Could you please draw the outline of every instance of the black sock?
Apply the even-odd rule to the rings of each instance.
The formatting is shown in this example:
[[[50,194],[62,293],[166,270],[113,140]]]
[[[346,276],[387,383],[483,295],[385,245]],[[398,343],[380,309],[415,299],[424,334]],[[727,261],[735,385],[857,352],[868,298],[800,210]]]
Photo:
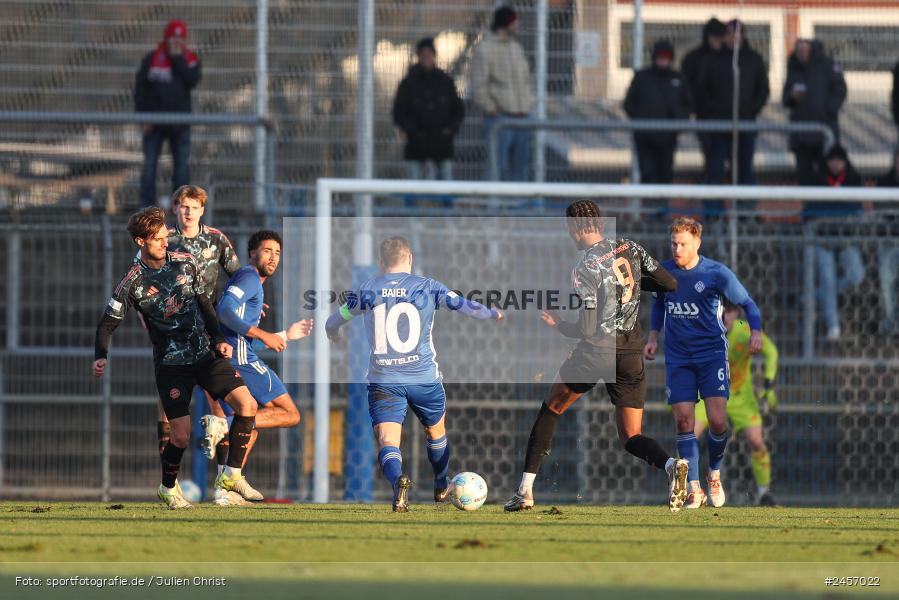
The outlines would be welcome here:
[[[670,456],[658,443],[655,439],[638,434],[628,439],[624,446],[627,451],[633,455],[660,469],[664,469]]]
[[[247,452],[248,447],[255,421],[254,416],[245,416],[235,415],[232,422],[229,432],[229,443],[230,447],[227,462],[227,466],[233,468],[241,468]]]
[[[185,448],[180,448],[169,442],[168,442],[163,450],[161,455],[162,469],[162,483],[165,487],[172,488],[175,486],[175,481],[178,475],[182,458]]]
[[[157,432],[159,445],[159,449],[160,455],[164,449],[170,438],[170,426],[169,422],[163,421],[158,421],[157,426]]]
[[[219,466],[224,466],[226,462],[229,451],[229,438],[223,438],[216,446],[216,461]]]
[[[556,422],[560,416],[550,410],[544,402],[533,426],[528,442],[524,471],[528,473],[538,473],[543,457],[549,455]]]

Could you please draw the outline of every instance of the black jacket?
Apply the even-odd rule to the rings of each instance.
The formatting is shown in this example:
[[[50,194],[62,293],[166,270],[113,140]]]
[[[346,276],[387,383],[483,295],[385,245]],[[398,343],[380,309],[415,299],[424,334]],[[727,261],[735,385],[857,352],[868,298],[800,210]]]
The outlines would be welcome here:
[[[686,83],[679,72],[669,69],[659,69],[651,67],[638,71],[635,75],[628,89],[624,103],[624,110],[630,119],[686,119],[690,113],[690,98]],[[650,140],[656,143],[676,143],[677,132],[650,132],[646,133],[636,132],[634,137]]]
[[[846,98],[847,88],[841,67],[823,53],[819,46],[814,45],[811,57],[808,63],[804,65],[799,62],[794,55],[790,57],[787,67],[787,77],[783,88],[782,99],[784,106],[790,109],[790,121],[795,122],[815,122],[824,123],[830,126],[838,140],[839,139],[838,118],[839,111]],[[790,143],[793,148],[802,145],[822,145],[821,137],[813,133],[791,134]],[[804,84],[806,88],[805,95],[799,103],[792,96],[793,87],[798,83]]]
[[[706,118],[706,115],[702,113],[700,107],[695,105],[695,99],[699,97],[701,93],[699,89],[699,82],[702,65],[706,57],[714,52],[708,43],[705,29],[703,35],[704,42],[690,51],[686,54],[681,64],[681,70],[683,77],[686,82],[691,98],[694,99],[694,108],[697,118]]]
[[[461,126],[465,110],[451,77],[441,70],[436,68],[429,72],[414,64],[400,84],[394,100],[393,111],[393,122],[406,134],[407,140],[403,157],[408,160],[444,160],[453,158],[453,139]]]
[[[898,61],[893,70],[893,85],[891,97],[891,108],[893,117],[898,127],[899,125],[899,63]]]
[[[697,106],[697,114],[703,114],[712,119],[730,119],[732,115],[733,87],[732,51],[724,46],[721,50],[709,54],[703,62],[699,78],[699,94],[695,99]],[[764,107],[770,93],[767,67],[760,54],[753,50],[746,40],[741,45],[738,61],[740,72],[740,83],[738,111],[740,120],[755,120]]]
[[[877,187],[886,187],[890,188],[899,187],[899,173],[894,169],[878,178],[876,183]]]
[[[192,112],[191,91],[201,80],[201,64],[191,53],[193,65],[189,65],[184,54],[170,57],[170,68],[164,69],[154,68],[152,75],[150,68],[152,57],[158,50],[154,50],[144,57],[136,75],[134,94],[136,112]]]
[[[846,201],[848,202],[810,202],[806,203],[803,213],[805,219],[861,215],[863,207],[860,202]],[[863,181],[860,175],[849,161],[847,161],[845,177],[840,182],[829,176],[826,163],[826,159],[822,159],[819,169],[817,185],[831,187],[863,187]]]

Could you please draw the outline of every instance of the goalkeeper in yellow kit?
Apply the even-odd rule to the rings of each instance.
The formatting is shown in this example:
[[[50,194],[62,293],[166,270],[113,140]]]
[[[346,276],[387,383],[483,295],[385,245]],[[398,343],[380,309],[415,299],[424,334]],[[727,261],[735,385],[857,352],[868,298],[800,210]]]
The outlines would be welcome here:
[[[727,330],[728,352],[731,394],[727,404],[727,415],[736,434],[742,432],[752,451],[751,461],[753,473],[758,487],[758,503],[764,506],[774,506],[775,502],[769,491],[771,479],[771,464],[770,455],[763,436],[762,417],[758,400],[753,388],[749,347],[750,328],[747,322],[740,319],[740,306],[725,303],[723,322]],[[774,386],[778,363],[778,351],[771,339],[763,333],[761,354],[764,358],[764,390],[761,397],[769,410],[775,411],[777,402]],[[698,439],[707,426],[707,421],[704,403],[700,400],[696,405],[695,432]]]

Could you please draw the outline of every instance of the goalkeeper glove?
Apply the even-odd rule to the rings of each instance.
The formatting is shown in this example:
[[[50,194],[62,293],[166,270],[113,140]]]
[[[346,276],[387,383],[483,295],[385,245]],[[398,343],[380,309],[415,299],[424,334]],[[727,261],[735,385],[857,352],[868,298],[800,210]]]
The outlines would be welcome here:
[[[762,397],[765,402],[766,414],[767,412],[776,413],[778,400],[774,386],[774,381],[770,379],[766,379],[764,383],[764,390]]]

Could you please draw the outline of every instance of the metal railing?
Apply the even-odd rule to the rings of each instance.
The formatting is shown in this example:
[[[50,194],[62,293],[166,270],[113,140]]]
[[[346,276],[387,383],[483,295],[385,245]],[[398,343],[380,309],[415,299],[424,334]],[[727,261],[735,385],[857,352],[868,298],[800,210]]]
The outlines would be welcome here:
[[[825,151],[835,144],[835,137],[829,126],[821,123],[779,123],[764,121],[740,121],[736,123],[726,120],[655,120],[647,119],[625,120],[605,120],[591,121],[575,119],[500,118],[488,130],[488,160],[490,181],[500,181],[500,171],[498,145],[499,131],[503,129],[560,130],[585,131],[699,132],[730,133],[735,129],[739,132],[815,133],[822,136]]]
[[[264,136],[265,153],[256,153],[254,170],[256,174],[255,208],[261,212],[270,204],[270,199],[266,195],[275,178],[276,159],[275,144],[275,124],[269,117],[253,114],[204,114],[173,112],[113,112],[109,113],[87,112],[4,111],[0,111],[0,123],[86,124],[91,125],[174,125],[223,127],[234,126],[246,126],[255,128]]]

